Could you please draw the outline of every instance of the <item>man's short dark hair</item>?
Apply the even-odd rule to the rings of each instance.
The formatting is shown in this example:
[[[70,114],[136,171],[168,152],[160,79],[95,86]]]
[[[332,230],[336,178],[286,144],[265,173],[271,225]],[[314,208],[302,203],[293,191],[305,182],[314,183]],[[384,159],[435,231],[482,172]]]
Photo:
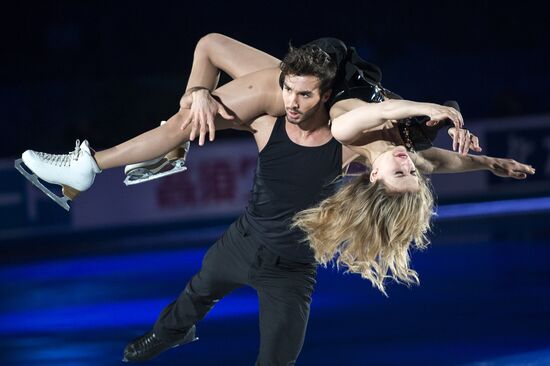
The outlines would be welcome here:
[[[284,80],[287,75],[308,76],[315,76],[321,81],[320,88],[321,94],[325,92],[331,88],[337,71],[337,64],[333,61],[329,55],[318,46],[310,44],[305,45],[297,48],[290,45],[289,50],[280,65],[281,72],[280,77],[280,85],[283,86]]]

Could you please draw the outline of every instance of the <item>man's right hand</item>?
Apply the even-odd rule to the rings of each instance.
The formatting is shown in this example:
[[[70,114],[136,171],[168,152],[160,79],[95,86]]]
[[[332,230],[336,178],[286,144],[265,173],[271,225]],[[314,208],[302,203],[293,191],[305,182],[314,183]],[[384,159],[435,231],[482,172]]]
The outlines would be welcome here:
[[[230,120],[234,119],[234,116],[228,113],[225,107],[210,94],[209,90],[203,88],[197,89],[192,88],[180,99],[180,108],[185,109],[190,109],[189,115],[181,125],[182,130],[191,125],[190,140],[193,141],[199,131],[199,146],[204,145],[207,129],[209,134],[209,141],[215,140],[215,125],[214,123],[216,115],[218,114],[225,119]]]

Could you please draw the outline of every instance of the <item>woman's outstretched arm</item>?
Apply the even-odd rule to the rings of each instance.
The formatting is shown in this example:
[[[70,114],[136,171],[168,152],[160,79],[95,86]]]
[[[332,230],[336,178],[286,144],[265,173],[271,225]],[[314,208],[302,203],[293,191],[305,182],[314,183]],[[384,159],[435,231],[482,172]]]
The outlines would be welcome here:
[[[500,177],[509,177],[517,179],[524,179],[529,175],[535,174],[535,170],[532,166],[518,162],[512,159],[499,158],[482,155],[466,155],[456,152],[444,149],[432,147],[432,148],[418,152],[418,157],[415,163],[418,169],[426,173],[456,173],[481,170],[487,170]]]

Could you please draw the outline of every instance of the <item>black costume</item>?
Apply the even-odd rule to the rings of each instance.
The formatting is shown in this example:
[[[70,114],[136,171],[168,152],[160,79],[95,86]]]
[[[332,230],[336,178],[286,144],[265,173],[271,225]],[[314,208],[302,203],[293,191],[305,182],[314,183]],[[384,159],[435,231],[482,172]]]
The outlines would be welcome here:
[[[327,53],[338,66],[338,70],[332,86],[333,91],[327,105],[329,107],[341,100],[355,98],[368,102],[380,102],[386,98],[401,99],[398,95],[384,88],[381,83],[382,75],[380,68],[376,65],[366,61],[359,56],[355,48],[346,46],[340,39],[326,37],[311,42],[308,44],[317,46]]]
[[[440,129],[454,127],[453,121],[447,120],[443,121],[434,126],[427,126],[426,124],[429,120],[429,118],[425,116],[420,116],[407,119],[397,124],[398,129],[405,146],[408,150],[413,152],[418,151],[425,150],[433,146],[433,142],[437,136]],[[455,101],[446,101],[444,105],[460,111],[459,104]]]
[[[338,66],[338,70],[332,86],[332,94],[327,104],[329,108],[337,102],[346,99],[356,98],[369,103],[378,103],[387,98],[392,99],[403,99],[398,95],[383,87],[381,83],[382,75],[380,67],[361,58],[354,47],[348,47],[339,39],[327,37],[318,39],[308,43],[319,47],[331,57]],[[410,151],[420,151],[430,148],[440,129],[444,127],[454,127],[453,123],[447,120],[434,126],[427,126],[426,122],[430,119],[425,116],[419,116],[400,121],[397,126],[401,138],[406,148]],[[443,104],[461,111],[456,101],[448,101]]]
[[[220,299],[233,290],[246,284],[257,290],[260,302],[260,329],[261,339],[257,365],[294,365],[303,344],[316,273],[316,267],[311,250],[303,240],[304,232],[289,229],[289,225],[294,214],[317,203],[334,193],[337,178],[340,174],[342,162],[342,147],[334,138],[324,145],[317,147],[305,147],[293,143],[287,135],[284,118],[278,118],[268,142],[259,155],[251,199],[245,212],[206,253],[200,272],[192,278],[177,300],[163,310],[154,327],[155,334],[167,343],[180,338],[216,304]]]

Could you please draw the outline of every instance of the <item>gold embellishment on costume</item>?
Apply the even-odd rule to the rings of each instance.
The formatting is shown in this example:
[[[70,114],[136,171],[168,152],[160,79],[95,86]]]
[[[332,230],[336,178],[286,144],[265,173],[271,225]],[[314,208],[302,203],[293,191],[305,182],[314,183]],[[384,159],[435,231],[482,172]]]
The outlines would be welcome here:
[[[408,150],[414,153],[416,152],[414,148],[414,146],[410,137],[410,131],[409,129],[411,125],[410,119],[408,119],[405,123],[405,125],[403,129],[403,133],[405,138],[405,145],[407,149]]]

